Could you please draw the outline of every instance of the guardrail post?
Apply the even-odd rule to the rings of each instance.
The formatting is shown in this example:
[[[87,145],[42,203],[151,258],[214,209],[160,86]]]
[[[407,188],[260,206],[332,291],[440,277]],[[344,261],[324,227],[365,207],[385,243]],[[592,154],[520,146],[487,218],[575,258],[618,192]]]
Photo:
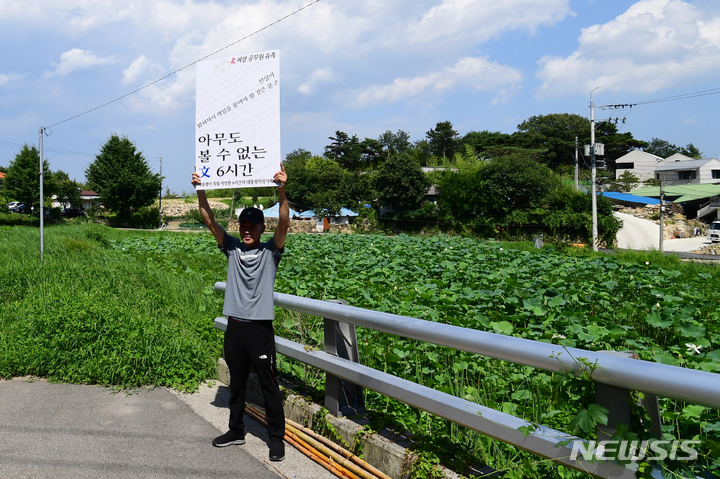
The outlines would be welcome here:
[[[331,414],[340,417],[349,415],[364,414],[365,412],[363,391],[361,386],[339,378],[326,372],[325,399],[325,406]],[[324,336],[325,352],[359,364],[359,355],[355,325],[324,318]],[[345,300],[327,300],[333,303],[347,305]]]
[[[596,404],[604,407],[609,410],[607,425],[597,424],[598,440],[608,440],[616,433],[619,426],[623,424],[629,426],[629,432],[632,432],[632,419],[630,403],[630,391],[627,389],[595,382],[595,388]],[[657,438],[661,438],[661,421],[657,396],[646,392],[645,397],[638,403],[644,407],[651,421],[651,431]],[[633,351],[599,351],[602,353],[634,359],[640,359]]]

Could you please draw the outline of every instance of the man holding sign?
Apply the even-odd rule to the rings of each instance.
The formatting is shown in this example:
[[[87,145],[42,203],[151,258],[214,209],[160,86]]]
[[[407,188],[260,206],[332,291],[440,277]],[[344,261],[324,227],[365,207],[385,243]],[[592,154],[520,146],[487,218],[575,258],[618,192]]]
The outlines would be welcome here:
[[[279,223],[272,239],[264,243],[260,240],[265,228],[263,212],[256,208],[245,208],[238,217],[240,239],[229,235],[216,221],[208,203],[199,172],[192,173],[192,184],[197,190],[200,213],[204,223],[213,234],[221,250],[229,260],[223,314],[229,319],[224,339],[225,358],[229,368],[231,379],[229,431],[213,440],[213,446],[220,447],[245,444],[244,420],[246,385],[251,364],[257,373],[264,398],[270,443],[269,456],[270,461],[282,461],[284,457],[284,442],[285,425],[282,396],[277,379],[276,355],[273,326],[274,314],[274,285],[276,272],[283,253],[290,220],[285,188],[287,177],[284,166],[281,162],[281,170],[274,174],[273,180],[278,186],[279,208]]]

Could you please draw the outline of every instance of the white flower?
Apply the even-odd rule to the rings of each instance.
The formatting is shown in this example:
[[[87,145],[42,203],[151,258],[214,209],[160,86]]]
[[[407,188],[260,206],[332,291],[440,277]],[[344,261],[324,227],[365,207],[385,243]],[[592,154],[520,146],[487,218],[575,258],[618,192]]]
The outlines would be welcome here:
[[[660,306],[659,301],[657,304],[656,302],[656,307],[659,308]]]
[[[699,354],[702,347],[691,343],[685,343],[686,347],[688,348],[688,352],[695,352],[693,353]]]
[[[649,265],[649,262],[647,261],[644,263],[647,265]]]
[[[397,286],[394,286],[394,289],[397,290]]]
[[[554,333],[551,339],[555,339],[557,338],[562,339],[566,339],[566,336],[556,333]]]
[[[500,251],[503,251],[503,248],[500,248]]]

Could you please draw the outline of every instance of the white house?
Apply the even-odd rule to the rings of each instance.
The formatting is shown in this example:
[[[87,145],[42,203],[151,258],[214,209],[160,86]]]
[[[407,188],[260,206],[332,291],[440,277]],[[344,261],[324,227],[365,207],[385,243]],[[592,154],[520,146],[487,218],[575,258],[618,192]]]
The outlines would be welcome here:
[[[658,156],[639,150],[634,150],[626,154],[616,160],[616,170],[615,177],[618,178],[624,173],[628,171],[634,175],[642,182],[655,177],[655,170],[668,161]]]
[[[713,158],[709,159],[693,160],[683,160],[677,159],[667,162],[656,169],[654,178],[660,180],[666,185],[699,184],[720,183],[720,160]],[[669,160],[679,155],[673,155],[667,160]]]

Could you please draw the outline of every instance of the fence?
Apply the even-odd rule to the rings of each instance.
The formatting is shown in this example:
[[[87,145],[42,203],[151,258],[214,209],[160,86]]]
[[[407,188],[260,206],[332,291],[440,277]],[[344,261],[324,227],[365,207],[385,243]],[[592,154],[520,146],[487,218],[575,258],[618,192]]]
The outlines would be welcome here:
[[[554,372],[569,372],[579,376],[583,374],[586,362],[595,365],[592,380],[604,387],[608,395],[607,404],[618,403],[623,391],[634,390],[648,394],[677,399],[720,410],[720,382],[717,374],[634,359],[618,354],[588,351],[449,325],[275,292],[275,306],[340,322],[367,328]],[[329,374],[377,392],[558,463],[603,478],[634,478],[633,464],[626,466],[610,461],[587,461],[581,456],[571,461],[571,449],[558,443],[579,439],[566,433],[530,423],[524,420],[359,364],[322,351],[307,351],[303,345],[276,336],[277,352],[291,358],[325,371]],[[226,318],[216,318],[215,327],[225,330]],[[215,283],[215,291],[225,292],[225,283]],[[659,428],[658,415],[653,426]],[[519,428],[531,431],[526,436]],[[662,477],[658,469],[653,477]],[[651,403],[647,411],[653,416]],[[338,398],[329,398],[330,403]]]

